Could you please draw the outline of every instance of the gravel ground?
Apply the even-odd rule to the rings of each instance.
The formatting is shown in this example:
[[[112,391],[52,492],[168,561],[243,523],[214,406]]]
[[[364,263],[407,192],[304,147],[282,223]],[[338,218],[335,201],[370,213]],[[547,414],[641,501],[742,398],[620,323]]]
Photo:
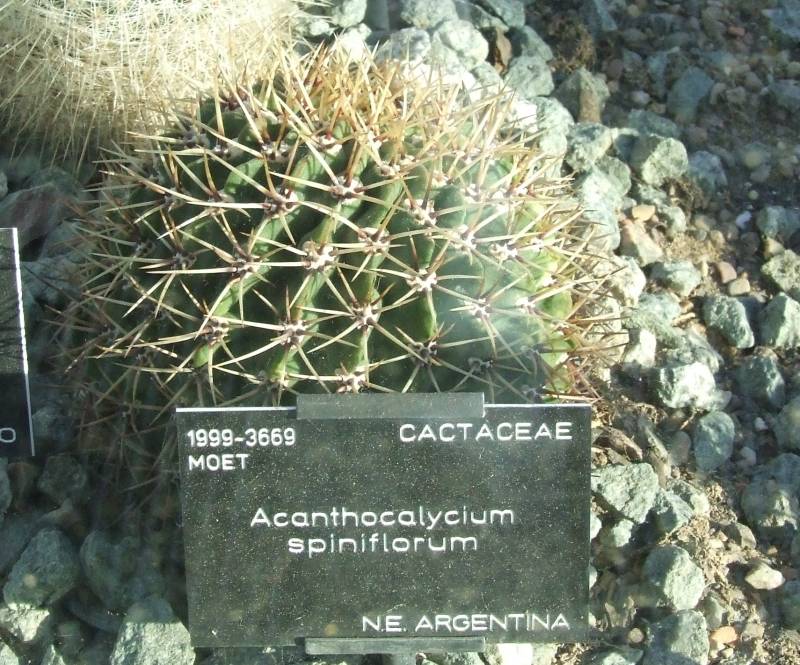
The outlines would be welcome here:
[[[556,158],[555,170],[574,179],[575,194],[604,232],[602,248],[621,269],[610,286],[628,344],[599,390],[593,439],[592,620],[599,638],[587,645],[499,645],[485,654],[425,655],[440,665],[635,665],[787,665],[800,663],[800,362],[800,177],[800,2],[736,0],[637,1],[401,0],[337,0],[303,24],[310,41],[338,38],[355,54],[367,46],[444,68],[448,75],[488,89],[504,82],[515,89],[521,114],[534,113],[541,148]],[[192,651],[186,630],[180,542],[175,502],[111,527],[120,506],[98,500],[103,475],[69,454],[40,461],[0,463],[0,665],[35,664],[278,663],[300,658],[289,650]],[[41,375],[35,386],[37,427],[52,450],[69,449],[69,403],[47,381],[49,338],[37,324],[68,295],[75,258],[61,243],[70,236],[68,203],[81,197],[79,184],[64,172],[28,157],[0,157],[0,226],[18,225],[25,248],[30,356]]]

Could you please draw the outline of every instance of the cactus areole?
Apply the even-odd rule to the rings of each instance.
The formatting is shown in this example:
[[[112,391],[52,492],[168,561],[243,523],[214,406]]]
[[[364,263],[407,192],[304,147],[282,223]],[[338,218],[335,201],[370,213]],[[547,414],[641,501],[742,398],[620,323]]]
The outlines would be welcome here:
[[[102,208],[86,221],[87,257],[82,298],[67,313],[92,407],[152,413],[152,423],[176,406],[292,404],[295,393],[481,391],[490,402],[524,402],[580,393],[576,383],[592,323],[581,311],[597,285],[589,276],[588,227],[565,194],[565,183],[545,176],[547,164],[532,138],[512,122],[511,101],[503,96],[471,100],[457,87],[411,77],[400,63],[349,62],[335,50],[319,50],[305,56],[279,55],[259,87],[232,87],[197,103],[195,115],[177,117],[163,134],[143,140],[132,155],[108,161]]]

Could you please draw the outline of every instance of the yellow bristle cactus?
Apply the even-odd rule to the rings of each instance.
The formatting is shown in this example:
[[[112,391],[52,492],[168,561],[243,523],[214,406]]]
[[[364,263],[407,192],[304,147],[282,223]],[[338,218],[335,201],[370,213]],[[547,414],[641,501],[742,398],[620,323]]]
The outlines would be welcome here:
[[[176,405],[275,405],[291,403],[298,392],[484,391],[488,401],[519,402],[586,395],[583,367],[602,352],[604,334],[596,313],[602,288],[590,242],[593,230],[570,199],[565,181],[548,178],[548,164],[531,137],[513,123],[513,100],[502,94],[474,101],[459,88],[432,77],[424,81],[398,62],[352,61],[335,49],[321,48],[309,54],[277,53],[258,85],[234,85],[198,102],[192,114],[180,110],[164,133],[142,138],[135,151],[107,161],[102,206],[85,220],[80,236],[88,247],[82,297],[65,311],[65,326],[86,400],[84,428],[104,423],[113,430],[102,438],[124,442],[133,434],[161,449],[164,425]]]
[[[270,0],[262,3],[249,0],[10,0],[0,4],[0,121],[7,138],[18,151],[30,147],[49,159],[78,162],[95,156],[95,148],[123,140],[127,131],[152,132],[159,124],[162,109],[212,90],[220,73],[243,80],[269,63],[277,40],[286,38],[302,0]]]

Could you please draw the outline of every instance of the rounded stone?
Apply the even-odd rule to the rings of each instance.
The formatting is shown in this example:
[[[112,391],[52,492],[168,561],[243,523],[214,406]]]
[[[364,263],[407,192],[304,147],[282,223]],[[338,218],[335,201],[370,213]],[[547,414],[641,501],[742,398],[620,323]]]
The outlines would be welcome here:
[[[644,579],[653,586],[665,604],[676,610],[685,610],[695,608],[705,588],[705,579],[701,570],[694,562],[688,552],[680,547],[671,545],[656,546],[648,556],[644,563],[643,572]]]
[[[778,443],[783,449],[796,450],[800,450],[800,396],[797,396],[785,405],[776,418],[773,430]]]
[[[713,471],[729,460],[732,454],[735,435],[735,426],[733,421],[725,412],[715,411],[707,414],[698,420],[695,426],[693,434],[693,444],[695,459],[698,470],[705,472]]]

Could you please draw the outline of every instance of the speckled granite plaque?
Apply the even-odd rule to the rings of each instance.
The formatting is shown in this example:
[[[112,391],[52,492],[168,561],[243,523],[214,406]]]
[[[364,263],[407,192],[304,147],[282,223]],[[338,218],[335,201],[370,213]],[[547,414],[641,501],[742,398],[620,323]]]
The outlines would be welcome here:
[[[178,409],[177,418],[180,450],[190,629],[195,645],[216,647],[291,644],[298,638],[431,638],[480,636],[491,642],[582,641],[588,632],[590,460],[590,407],[583,405],[484,405],[472,396],[460,399],[452,395],[328,396],[299,398],[298,408]]]
[[[19,265],[19,252],[16,228],[1,228],[0,233],[0,392],[2,396],[0,403],[0,457],[20,457],[33,456],[35,451],[32,433],[25,339],[22,305],[21,280]]]

